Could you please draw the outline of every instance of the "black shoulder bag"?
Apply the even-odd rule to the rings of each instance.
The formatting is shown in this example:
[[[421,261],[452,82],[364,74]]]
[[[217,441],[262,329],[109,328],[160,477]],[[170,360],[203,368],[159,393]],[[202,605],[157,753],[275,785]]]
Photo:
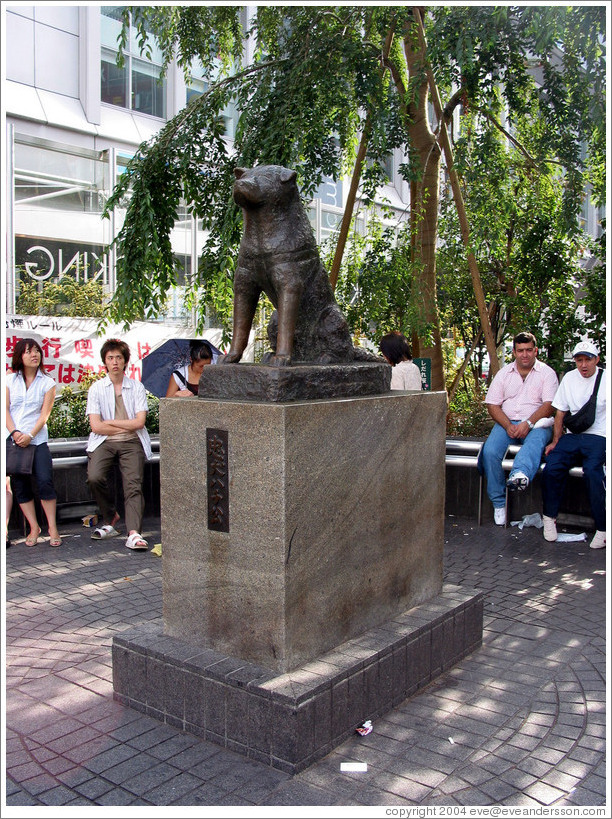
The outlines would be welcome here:
[[[6,475],[31,475],[33,470],[33,462],[36,449],[35,445],[31,444],[25,447],[18,446],[10,435],[6,440]]]
[[[603,370],[599,369],[593,392],[587,403],[582,406],[576,413],[566,412],[563,422],[564,425],[571,433],[576,434],[582,433],[593,425],[595,421],[597,396]]]

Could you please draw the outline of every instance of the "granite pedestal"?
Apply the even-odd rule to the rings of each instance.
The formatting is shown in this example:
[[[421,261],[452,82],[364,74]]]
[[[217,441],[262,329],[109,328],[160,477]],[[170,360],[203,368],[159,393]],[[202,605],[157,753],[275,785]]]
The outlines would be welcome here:
[[[163,538],[163,616],[166,633],[263,665],[282,674],[393,616],[434,597],[442,587],[445,395],[441,393],[389,393],[374,397],[278,403],[192,399],[162,400],[160,408],[161,448],[161,518]],[[211,431],[227,435],[225,481],[227,532],[210,528],[207,478],[216,475],[206,434]]]
[[[198,647],[191,641],[166,635],[161,621],[120,634],[113,639],[113,684],[117,700],[154,718],[289,773],[297,773],[325,755],[354,732],[367,719],[374,720],[414,694],[481,645],[483,622],[483,594],[446,583],[436,597],[343,644],[286,674],[276,674],[256,664],[209,649]]]
[[[290,772],[302,769],[340,742],[361,722],[391,708],[478,646],[482,635],[482,597],[476,592],[442,588],[446,394],[388,392],[362,397],[294,401],[194,399],[167,399],[160,402],[161,470],[161,513],[163,556],[163,620],[151,629],[114,638],[113,655],[115,697],[129,705]]]

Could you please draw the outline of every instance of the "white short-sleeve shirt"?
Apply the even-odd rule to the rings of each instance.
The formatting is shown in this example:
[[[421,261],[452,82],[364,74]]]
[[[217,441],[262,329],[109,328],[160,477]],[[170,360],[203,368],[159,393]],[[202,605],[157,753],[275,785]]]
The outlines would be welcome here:
[[[564,412],[570,411],[574,414],[588,401],[592,394],[597,377],[598,369],[593,376],[586,378],[582,376],[578,370],[572,370],[564,376],[553,400],[553,406],[557,409]],[[603,372],[597,395],[595,423],[582,434],[593,434],[606,437],[606,402],[607,386],[606,371]]]
[[[92,385],[88,392],[86,411],[86,415],[97,414],[103,420],[114,420],[115,408],[115,394],[113,384],[110,378],[107,376]],[[148,410],[146,391],[142,383],[124,376],[122,387],[123,402],[129,419],[134,419],[139,412]],[[147,461],[151,458],[152,453],[149,432],[144,427],[136,431],[143,447]],[[95,450],[108,436],[91,432],[88,441],[86,451],[90,452]]]
[[[9,410],[17,429],[22,432],[28,433],[36,423],[42,410],[45,395],[56,386],[55,381],[51,378],[38,370],[30,387],[26,388],[25,380],[22,373],[13,373],[8,376],[7,383],[10,401]],[[48,431],[46,423],[32,440],[32,444],[38,445],[48,441]]]

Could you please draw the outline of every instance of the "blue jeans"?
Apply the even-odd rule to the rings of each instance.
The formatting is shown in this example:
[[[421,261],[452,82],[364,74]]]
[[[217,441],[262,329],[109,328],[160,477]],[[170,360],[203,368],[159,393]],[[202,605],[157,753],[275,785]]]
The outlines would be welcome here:
[[[532,481],[536,474],[540,465],[544,449],[552,438],[552,427],[532,429],[525,438],[511,438],[503,428],[496,422],[482,449],[481,460],[487,480],[487,493],[494,507],[498,508],[505,507],[506,479],[501,464],[509,445],[520,444],[521,448],[514,459],[511,475],[518,471],[522,472]]]
[[[606,486],[604,468],[606,453],[606,438],[601,435],[583,434],[564,434],[549,455],[543,474],[543,511],[546,516],[557,518],[569,469],[573,466],[581,463],[588,490],[591,508],[597,531],[606,531]]]

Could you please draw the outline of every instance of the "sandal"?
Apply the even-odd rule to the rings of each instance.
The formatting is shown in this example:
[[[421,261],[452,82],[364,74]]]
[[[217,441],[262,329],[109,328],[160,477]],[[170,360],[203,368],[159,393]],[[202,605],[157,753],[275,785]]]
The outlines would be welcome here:
[[[126,548],[134,550],[148,550],[148,543],[138,532],[134,532],[127,537],[126,544]]]
[[[49,543],[51,547],[59,547],[61,544],[61,536],[58,535],[58,536],[54,538],[50,538],[50,539]]]
[[[99,527],[92,533],[91,538],[97,540],[101,540],[118,536],[119,532],[112,526],[107,524]]]
[[[35,536],[31,531],[27,537],[25,541],[26,546],[31,547],[36,546],[38,542],[41,532],[40,528]]]

